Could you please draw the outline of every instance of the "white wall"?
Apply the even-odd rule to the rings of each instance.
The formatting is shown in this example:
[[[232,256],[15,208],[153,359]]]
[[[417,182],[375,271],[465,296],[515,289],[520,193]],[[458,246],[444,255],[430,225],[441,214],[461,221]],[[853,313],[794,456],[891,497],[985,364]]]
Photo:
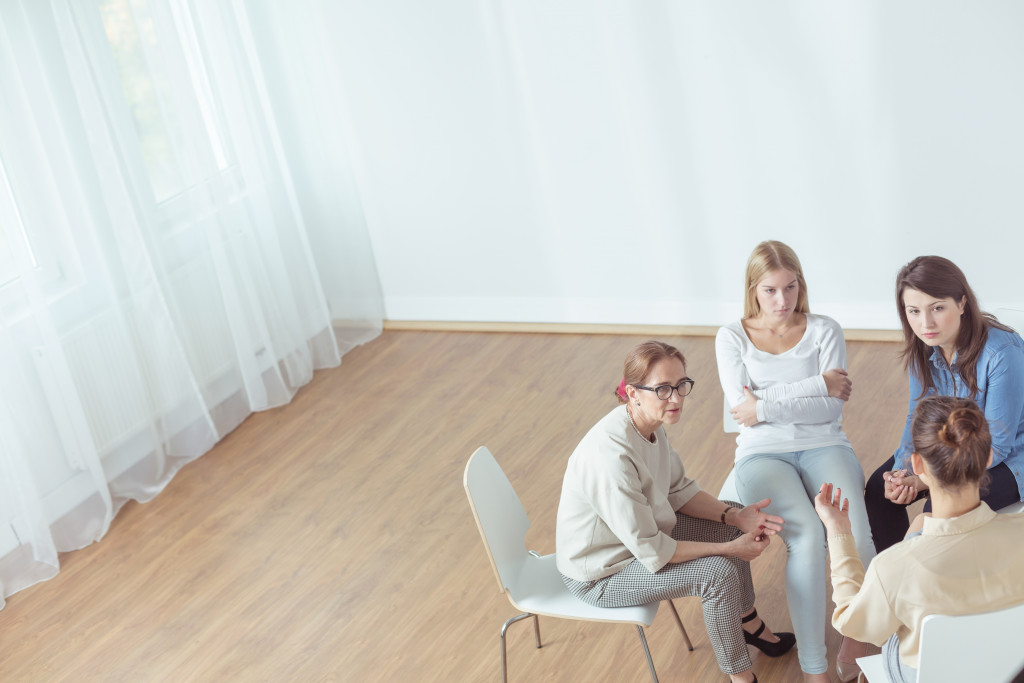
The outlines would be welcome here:
[[[801,254],[814,308],[853,328],[896,328],[893,275],[904,262],[921,253],[945,254],[963,267],[985,307],[1024,306],[1019,266],[1024,238],[1024,4],[1010,1],[816,2],[663,2],[380,0],[326,6],[346,111],[338,124],[349,133],[389,319],[645,323],[716,325],[739,316],[744,259],[759,240],[785,240]]]

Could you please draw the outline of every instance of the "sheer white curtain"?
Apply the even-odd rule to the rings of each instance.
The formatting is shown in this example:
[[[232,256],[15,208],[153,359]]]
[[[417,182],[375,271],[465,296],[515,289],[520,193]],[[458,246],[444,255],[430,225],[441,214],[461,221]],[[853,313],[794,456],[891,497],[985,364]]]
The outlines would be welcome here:
[[[379,332],[382,303],[355,183],[344,173],[344,139],[321,137],[321,152],[338,162],[309,171],[295,129],[313,137],[323,126],[292,118],[279,124],[274,111],[288,112],[281,88],[268,85],[261,65],[273,52],[255,40],[242,2],[168,0],[9,0],[0,5],[0,340],[0,599],[58,572],[57,552],[79,548],[101,538],[124,501],[153,498],[183,465],[202,454],[252,412],[286,403],[317,369],[339,364],[342,352]],[[306,62],[294,58],[287,69],[308,70]],[[293,168],[303,175],[302,193],[296,191]],[[334,106],[331,101],[311,97],[309,106]],[[277,68],[277,82],[289,80],[289,71]]]

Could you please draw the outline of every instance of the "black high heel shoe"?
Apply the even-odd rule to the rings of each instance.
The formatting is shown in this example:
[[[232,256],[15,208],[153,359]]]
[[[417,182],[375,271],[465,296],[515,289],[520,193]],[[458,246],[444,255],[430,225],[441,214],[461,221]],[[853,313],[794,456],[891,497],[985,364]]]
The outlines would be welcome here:
[[[761,652],[770,657],[777,657],[782,655],[789,651],[795,645],[796,639],[793,633],[786,632],[774,633],[779,640],[775,642],[768,641],[759,637],[764,631],[766,626],[763,620],[760,626],[753,634],[743,630],[745,642],[759,649]],[[745,617],[741,618],[741,623],[746,623],[752,621],[758,617],[756,609]]]

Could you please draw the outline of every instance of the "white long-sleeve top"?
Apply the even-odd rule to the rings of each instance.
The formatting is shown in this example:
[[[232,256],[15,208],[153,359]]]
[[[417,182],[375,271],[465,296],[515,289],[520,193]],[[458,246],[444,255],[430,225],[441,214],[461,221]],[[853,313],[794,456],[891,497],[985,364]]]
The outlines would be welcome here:
[[[740,321],[721,327],[716,335],[716,352],[720,381],[728,404],[733,407],[744,400],[743,388],[748,386],[758,399],[756,408],[759,422],[753,426],[741,427],[737,439],[736,460],[754,453],[784,453],[835,445],[850,445],[841,427],[842,400],[830,397],[822,373],[837,367],[846,368],[846,347],[841,327],[832,318],[808,313],[806,329],[802,338],[794,347],[780,354],[774,354],[760,350],[752,343]]]

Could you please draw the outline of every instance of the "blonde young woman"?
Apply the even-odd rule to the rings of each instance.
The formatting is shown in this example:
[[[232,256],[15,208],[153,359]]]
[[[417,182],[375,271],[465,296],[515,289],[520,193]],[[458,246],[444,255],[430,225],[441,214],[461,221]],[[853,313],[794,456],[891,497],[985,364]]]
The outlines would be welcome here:
[[[833,624],[843,634],[882,645],[887,674],[892,683],[916,682],[921,623],[928,614],[972,614],[1005,608],[1024,602],[1024,513],[996,514],[982,499],[981,487],[989,478],[993,446],[986,414],[970,399],[945,396],[926,396],[916,403],[910,428],[913,449],[909,458],[912,470],[931,490],[932,513],[917,518],[909,538],[880,553],[865,571],[854,547],[848,505],[830,483],[823,484],[814,504],[827,530],[835,606]],[[859,491],[849,491],[851,500],[859,499]]]
[[[741,503],[771,498],[771,511],[787,520],[780,534],[787,547],[786,588],[790,614],[796,636],[800,664],[806,682],[827,683],[828,662],[825,641],[826,566],[824,529],[814,510],[813,499],[823,481],[842,482],[846,490],[864,490],[864,473],[841,426],[841,410],[853,387],[847,375],[845,343],[841,328],[832,318],[809,313],[807,288],[799,261],[793,250],[779,241],[764,241],[755,248],[747,263],[744,318],[721,328],[715,341],[720,380],[734,419],[740,426],[736,452],[735,479]],[[875,554],[863,501],[853,506],[850,513],[857,546],[865,566]],[[864,644],[844,639],[836,664],[841,681],[857,677],[856,658],[864,654]]]
[[[756,613],[749,562],[761,554],[784,520],[762,511],[771,501],[762,500],[742,508],[710,496],[686,475],[681,458],[668,442],[665,424],[676,424],[694,381],[687,376],[684,356],[678,349],[662,342],[650,341],[635,347],[625,360],[621,404],[606,415],[586,434],[568,460],[557,514],[556,563],[569,590],[586,603],[604,607],[629,606],[686,596],[700,596],[707,632],[720,667],[734,683],[756,682],[747,648],[749,642],[770,656],[780,656],[794,646],[792,633],[771,634]]]

